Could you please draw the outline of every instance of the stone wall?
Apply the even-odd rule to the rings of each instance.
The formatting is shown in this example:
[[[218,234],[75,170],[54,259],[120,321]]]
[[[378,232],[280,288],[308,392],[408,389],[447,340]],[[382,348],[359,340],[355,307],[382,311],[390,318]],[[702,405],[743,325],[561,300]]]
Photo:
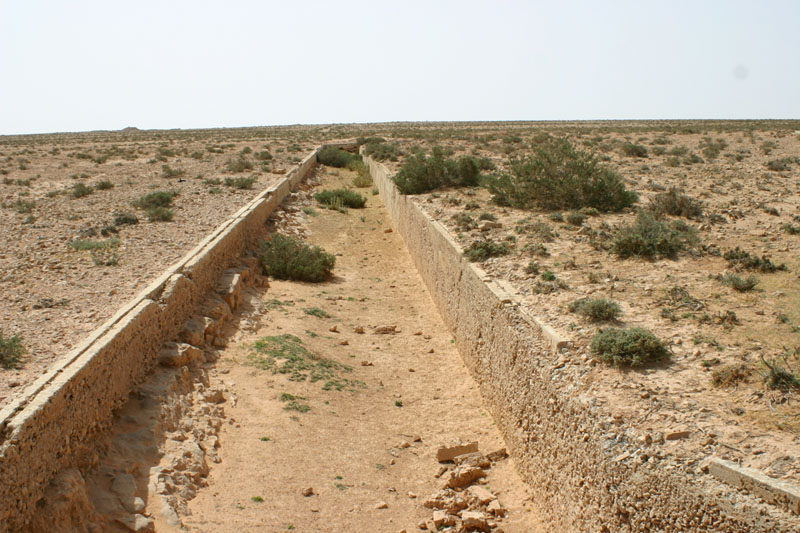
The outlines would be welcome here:
[[[779,509],[766,515],[734,509],[721,495],[731,490],[705,475],[702,482],[679,471],[666,469],[634,437],[624,421],[614,419],[579,388],[572,370],[587,362],[571,352],[568,344],[538,319],[523,311],[513,289],[502,281],[491,280],[481,268],[464,260],[463,251],[443,226],[423,212],[412,199],[399,193],[385,166],[366,157],[374,182],[386,205],[396,231],[400,233],[447,326],[451,329],[458,347],[515,460],[518,471],[530,487],[534,501],[551,531],[797,531],[798,520]]]
[[[96,461],[98,443],[112,422],[113,412],[126,401],[130,393],[154,367],[163,342],[174,338],[226,269],[230,266],[263,235],[267,218],[299,182],[303,180],[316,165],[317,148],[273,186],[263,191],[205,238],[197,246],[159,276],[145,289],[28,387],[23,395],[0,410],[0,532],[20,529],[29,521],[48,484],[56,473],[70,467],[87,468]],[[347,149],[355,149],[355,142],[331,143]]]

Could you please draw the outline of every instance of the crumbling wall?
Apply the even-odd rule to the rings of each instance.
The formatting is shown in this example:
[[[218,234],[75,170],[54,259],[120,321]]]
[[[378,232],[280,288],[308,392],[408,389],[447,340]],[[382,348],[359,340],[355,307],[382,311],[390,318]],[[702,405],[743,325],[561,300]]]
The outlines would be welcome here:
[[[554,531],[796,531],[797,519],[779,510],[768,516],[736,509],[718,495],[724,493],[712,478],[701,485],[679,471],[666,469],[634,436],[623,420],[615,420],[584,393],[570,370],[587,362],[571,352],[568,344],[537,318],[523,311],[513,289],[502,281],[491,280],[481,268],[463,259],[463,250],[444,227],[424,213],[410,198],[399,193],[386,167],[365,156],[375,184],[385,203],[396,231],[400,233],[447,326],[451,329],[462,357],[481,390],[484,399],[504,437],[520,473],[531,488],[534,501]]]
[[[0,532],[23,528],[30,520],[49,483],[57,473],[69,468],[86,468],[97,462],[97,441],[111,425],[113,412],[127,400],[129,394],[155,366],[163,342],[174,338],[226,269],[234,264],[244,251],[252,247],[263,233],[267,218],[291,191],[316,165],[317,148],[273,186],[263,191],[212,232],[180,260],[165,271],[145,289],[28,387],[23,395],[0,410]],[[355,142],[331,143],[346,149],[355,149]]]

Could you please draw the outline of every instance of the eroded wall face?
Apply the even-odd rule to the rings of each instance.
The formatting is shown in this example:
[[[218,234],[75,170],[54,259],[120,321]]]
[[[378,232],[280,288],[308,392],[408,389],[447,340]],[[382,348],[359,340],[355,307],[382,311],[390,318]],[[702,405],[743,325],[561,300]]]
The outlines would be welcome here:
[[[35,506],[56,474],[68,468],[88,468],[97,462],[98,440],[111,425],[114,410],[123,405],[131,392],[153,368],[163,343],[175,337],[226,269],[234,264],[245,250],[252,248],[264,233],[266,220],[297,184],[315,168],[317,148],[279,182],[258,195],[205,238],[190,252],[160,275],[154,281],[28,388],[22,396],[0,410],[0,532],[23,529],[35,511]],[[348,150],[356,147],[353,142],[332,143]]]
[[[396,230],[400,233],[447,326],[452,330],[457,345],[508,445],[519,471],[531,488],[534,503],[541,508],[553,531],[791,531],[793,527],[766,517],[740,514],[714,494],[702,492],[679,473],[669,473],[654,461],[626,462],[619,458],[636,450],[635,444],[625,442],[625,426],[608,427],[609,414],[596,406],[557,371],[566,342],[535,317],[530,316],[519,308],[519,301],[503,282],[490,280],[483,270],[463,259],[463,251],[443,226],[424,213],[411,199],[398,193],[385,166],[365,157],[375,183],[386,205]]]

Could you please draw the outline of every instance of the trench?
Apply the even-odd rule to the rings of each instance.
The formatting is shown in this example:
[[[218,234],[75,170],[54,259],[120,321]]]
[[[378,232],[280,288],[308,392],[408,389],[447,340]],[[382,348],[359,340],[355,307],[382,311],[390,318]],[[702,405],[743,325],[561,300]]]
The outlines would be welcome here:
[[[161,366],[131,396],[127,404],[117,412],[107,447],[81,485],[77,471],[66,471],[52,486],[46,515],[73,526],[104,531],[413,531],[426,524],[435,529],[430,499],[442,490],[454,465],[443,466],[435,459],[439,446],[474,441],[485,456],[506,446],[409,256],[401,237],[393,230],[381,198],[364,188],[358,191],[367,198],[367,207],[339,212],[318,207],[311,196],[315,190],[347,186],[355,173],[319,167],[314,178],[269,220],[270,231],[299,235],[337,255],[333,279],[323,283],[305,283],[262,279],[251,268],[237,300],[237,310],[203,353]],[[541,520],[526,486],[517,474],[512,459],[496,453],[484,477],[450,492],[465,499],[464,509],[455,508],[443,525],[460,526],[463,510],[483,513],[487,531],[538,531]],[[253,346],[270,339],[294,342],[309,358],[285,374],[268,367]],[[469,485],[490,491],[503,511],[493,513],[474,501]],[[83,519],[74,520],[75,509],[82,509]]]

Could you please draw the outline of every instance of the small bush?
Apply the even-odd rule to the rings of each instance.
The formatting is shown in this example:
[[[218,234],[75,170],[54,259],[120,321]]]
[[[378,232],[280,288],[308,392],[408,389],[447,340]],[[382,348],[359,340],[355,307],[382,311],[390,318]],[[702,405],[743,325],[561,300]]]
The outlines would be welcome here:
[[[617,319],[621,312],[620,306],[612,300],[601,298],[584,298],[573,301],[569,304],[568,308],[570,312],[577,313],[587,318],[592,322],[596,322],[613,321]]]
[[[169,208],[156,206],[157,207],[149,207],[145,211],[149,221],[154,222],[168,222],[173,220],[175,214],[173,210]]]
[[[71,246],[75,250],[79,251],[90,250],[111,249],[119,247],[120,242],[120,238],[113,238],[104,241],[100,241],[88,239],[79,239],[72,241]]]
[[[627,329],[615,328],[602,329],[593,339],[591,345],[591,351],[605,361],[616,366],[640,366],[652,361],[656,361],[668,357],[669,352],[664,343],[649,331],[643,328],[636,327]]]
[[[97,183],[95,187],[98,190],[109,190],[114,188],[114,186],[112,182],[105,180]]]
[[[570,212],[566,217],[566,221],[570,224],[576,226],[581,226],[585,220],[586,220],[587,216],[579,212]]]
[[[252,189],[254,184],[257,180],[257,177],[251,176],[252,177],[225,178],[224,184],[229,187],[241,190],[247,190]]]
[[[790,223],[783,223],[782,227],[788,234],[792,235],[796,235],[800,234],[800,226],[797,226]]]
[[[778,172],[782,172],[789,171],[793,162],[793,158],[783,158],[779,159],[771,160],[766,163],[767,168],[772,171]]]
[[[593,207],[601,211],[619,211],[632,205],[639,198],[635,192],[627,190],[619,174],[609,167],[602,165],[595,154],[578,149],[565,139],[550,139],[534,147],[533,155],[512,161],[510,174],[505,174],[489,182],[489,189],[497,204],[527,209],[535,207],[550,210],[579,209],[585,207]]]
[[[366,143],[365,154],[378,161],[390,160],[391,161],[397,161],[399,157],[403,155],[397,145],[388,143],[381,141],[383,142],[370,142]]]
[[[419,194],[446,187],[478,186],[480,176],[477,162],[471,156],[463,156],[456,160],[445,158],[442,148],[436,147],[429,158],[423,152],[419,152],[407,158],[400,170],[392,179],[402,194]]]
[[[622,145],[621,150],[623,154],[628,157],[635,157],[644,158],[648,157],[648,149],[644,146],[627,142]]]
[[[159,207],[171,207],[173,200],[177,194],[175,192],[161,191],[157,191],[155,192],[146,194],[137,199],[132,202],[132,205],[137,208],[144,209]]]
[[[746,380],[752,372],[748,366],[741,364],[737,364],[724,366],[716,370],[712,374],[712,383],[718,387],[729,387],[734,386],[741,382]]]
[[[509,254],[511,251],[510,247],[504,242],[498,243],[488,239],[485,240],[475,241],[463,252],[470,262],[481,262],[491,257],[503,256]]]
[[[647,209],[659,218],[666,214],[674,216],[678,216],[693,219],[697,219],[702,217],[703,211],[702,206],[694,199],[686,195],[681,193],[679,189],[672,187],[666,192],[660,193],[654,196],[647,207]]]
[[[273,155],[267,150],[262,150],[264,151],[256,152],[254,155],[257,160],[262,161],[268,161],[273,159]]]
[[[259,257],[264,273],[279,279],[314,282],[320,282],[329,278],[335,263],[335,256],[325,252],[322,248],[305,244],[297,239],[279,234],[275,234],[268,240],[261,242]]]
[[[622,258],[627,258],[632,256],[648,258],[662,257],[673,258],[681,251],[697,243],[696,230],[681,222],[675,221],[669,223],[658,220],[648,211],[640,211],[634,224],[620,228],[614,238],[613,251]]]
[[[324,146],[317,154],[317,161],[322,165],[338,168],[345,168],[352,159],[356,158],[356,156],[348,152],[332,146]]]
[[[754,289],[760,281],[756,276],[748,276],[746,279],[734,274],[728,273],[729,274],[719,275],[715,278],[725,285],[730,287],[739,292],[747,292]]]
[[[785,355],[782,363],[776,359],[768,361],[762,355],[761,360],[766,370],[764,373],[764,379],[766,384],[769,388],[781,390],[785,392],[800,389],[800,374],[796,373],[789,365]]]
[[[22,338],[18,335],[14,335],[10,337],[5,337],[0,329],[0,366],[5,369],[10,369],[17,368],[20,362],[21,358],[25,353],[25,349],[22,342]]]
[[[115,213],[113,221],[113,225],[117,226],[128,225],[135,225],[139,223],[138,217],[134,214],[130,213]]]
[[[764,255],[760,258],[746,251],[737,247],[734,249],[729,250],[722,255],[728,262],[728,267],[732,269],[739,270],[757,271],[765,273],[773,273],[777,271],[784,271],[788,269],[785,264],[776,265],[768,258]]]
[[[229,172],[234,173],[239,173],[251,170],[253,169],[253,163],[243,155],[239,155],[238,157],[234,158],[228,159],[226,163],[226,168]]]
[[[363,208],[366,202],[366,198],[353,191],[345,189],[334,189],[332,190],[325,190],[315,194],[315,199],[321,204],[335,209],[344,207],[355,208]]]
[[[721,139],[715,140],[710,137],[705,137],[701,143],[702,151],[707,160],[712,161],[716,159],[720,155],[721,151],[727,147],[727,142]]]
[[[170,178],[177,178],[181,177],[185,174],[185,170],[181,169],[174,169],[165,163],[162,167],[162,177],[169,179]]]
[[[74,198],[81,198],[89,195],[94,192],[94,188],[86,185],[82,183],[77,183],[72,186],[70,191],[70,195]]]

